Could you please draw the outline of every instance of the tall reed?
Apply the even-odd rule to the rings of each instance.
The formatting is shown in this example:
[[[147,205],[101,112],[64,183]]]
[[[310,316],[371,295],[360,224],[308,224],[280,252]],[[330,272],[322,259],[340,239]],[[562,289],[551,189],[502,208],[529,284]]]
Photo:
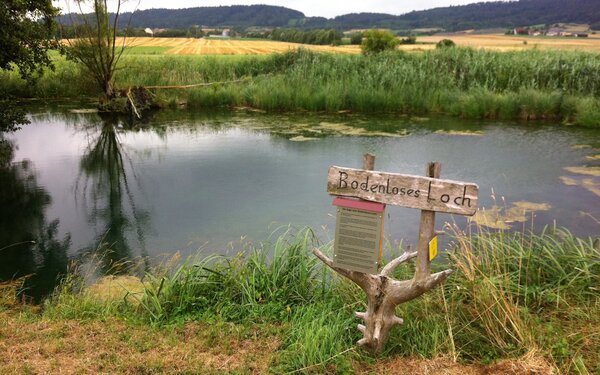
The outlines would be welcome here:
[[[141,305],[152,321],[166,321],[183,316],[193,317],[207,313],[218,315],[225,319],[237,321],[280,319],[286,319],[293,306],[309,304],[322,294],[320,270],[316,267],[316,260],[306,255],[308,250],[315,241],[312,231],[307,229],[292,236],[287,233],[283,234],[272,244],[259,248],[253,247],[232,258],[210,256],[198,261],[189,260],[166,275],[147,275],[147,289]]]
[[[531,120],[546,119],[596,127],[600,126],[600,59],[598,53],[537,50],[499,52],[459,48],[448,48],[416,53],[389,52],[373,56],[324,54],[303,50],[265,56],[183,56],[134,54],[124,57],[116,78],[116,86],[177,86],[211,82],[224,82],[212,87],[157,90],[158,95],[168,101],[174,98],[185,99],[191,107],[248,106],[270,110],[299,110],[335,112],[341,110],[365,112],[442,113],[468,118],[491,118]],[[56,57],[56,71],[50,71],[33,86],[22,82],[14,72],[1,72],[0,94],[40,98],[91,96],[99,94],[79,67],[61,57]],[[246,79],[243,83],[226,83]]]

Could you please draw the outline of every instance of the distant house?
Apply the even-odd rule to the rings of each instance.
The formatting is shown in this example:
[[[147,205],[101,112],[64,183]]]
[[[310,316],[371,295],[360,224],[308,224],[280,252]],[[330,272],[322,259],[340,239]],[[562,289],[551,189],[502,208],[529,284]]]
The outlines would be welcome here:
[[[209,34],[209,38],[219,38],[223,39],[230,38],[231,30],[229,29],[225,29],[221,31],[221,34]]]
[[[149,28],[145,28],[144,32],[149,35],[153,37],[154,36],[154,32],[153,30]]]
[[[529,34],[529,30],[526,28],[514,28],[513,33],[515,35],[527,35]]]
[[[553,27],[549,29],[548,30],[546,33],[547,36],[564,36],[567,34],[566,29],[557,27]]]
[[[585,38],[589,36],[588,35],[587,33],[575,33],[574,36],[577,37],[581,37]]]

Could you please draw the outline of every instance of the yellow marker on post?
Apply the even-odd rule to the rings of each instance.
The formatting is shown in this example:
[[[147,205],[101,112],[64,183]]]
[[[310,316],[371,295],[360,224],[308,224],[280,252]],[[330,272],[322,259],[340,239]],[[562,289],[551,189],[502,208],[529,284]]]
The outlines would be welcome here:
[[[438,245],[437,236],[435,236],[429,243],[429,260],[431,261],[437,256],[438,250]]]

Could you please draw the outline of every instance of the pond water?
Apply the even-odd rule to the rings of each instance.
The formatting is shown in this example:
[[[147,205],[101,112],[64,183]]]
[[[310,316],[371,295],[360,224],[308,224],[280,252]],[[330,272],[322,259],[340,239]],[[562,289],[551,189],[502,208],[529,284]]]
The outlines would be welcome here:
[[[10,162],[0,165],[0,256],[0,280],[31,274],[28,292],[36,298],[49,292],[72,259],[80,260],[92,253],[102,253],[104,258],[98,272],[111,272],[113,261],[147,258],[146,265],[153,264],[162,256],[180,252],[183,257],[197,253],[233,254],[240,250],[241,244],[266,242],[288,227],[311,226],[323,243],[332,240],[334,226],[332,199],[326,192],[327,168],[332,165],[360,168],[363,152],[377,154],[376,170],[422,175],[429,160],[442,161],[442,178],[477,183],[480,188],[480,207],[486,208],[475,220],[491,228],[538,231],[547,225],[563,226],[579,236],[596,235],[600,228],[600,131],[559,125],[482,122],[472,122],[443,118],[420,118],[400,116],[374,117],[343,114],[332,116],[300,114],[278,115],[245,112],[223,113],[197,113],[185,111],[163,111],[136,126],[67,107],[31,109],[31,124],[4,137],[10,141]],[[416,244],[420,212],[409,208],[387,207],[384,234],[393,244],[401,240],[406,244]],[[450,221],[466,228],[466,218],[438,213],[437,229]]]

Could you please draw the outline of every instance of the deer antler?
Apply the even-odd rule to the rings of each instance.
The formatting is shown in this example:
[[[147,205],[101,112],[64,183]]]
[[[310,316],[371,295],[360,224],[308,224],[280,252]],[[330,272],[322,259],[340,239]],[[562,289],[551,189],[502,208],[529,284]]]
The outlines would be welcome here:
[[[317,248],[313,248],[313,254],[322,261],[335,272],[351,280],[363,289],[367,295],[368,304],[366,312],[355,312],[355,316],[363,320],[365,324],[359,324],[358,329],[365,335],[356,344],[366,347],[373,352],[377,353],[382,350],[391,329],[396,325],[403,324],[403,319],[395,315],[395,309],[398,304],[409,301],[425,293],[441,283],[451,274],[453,270],[446,270],[429,276],[422,282],[415,279],[399,281],[391,277],[392,273],[400,264],[404,263],[417,256],[417,252],[406,252],[399,257],[394,259],[385,266],[378,275],[373,275],[355,271],[351,271],[334,266],[333,261]]]

